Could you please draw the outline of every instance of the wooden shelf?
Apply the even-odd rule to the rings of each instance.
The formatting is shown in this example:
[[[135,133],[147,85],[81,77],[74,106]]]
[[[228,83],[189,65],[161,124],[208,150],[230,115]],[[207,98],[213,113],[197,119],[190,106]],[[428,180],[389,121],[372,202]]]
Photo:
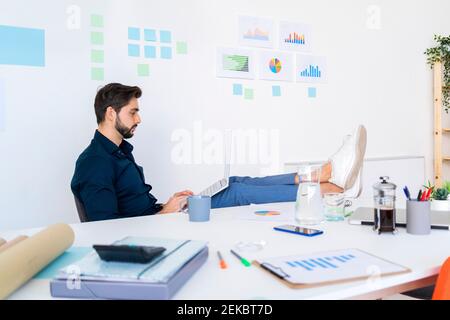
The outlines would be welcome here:
[[[447,165],[450,161],[450,155],[444,155],[442,147],[443,134],[450,134],[450,128],[443,128],[442,123],[443,103],[442,99],[444,90],[446,93],[450,90],[450,86],[443,82],[442,71],[442,66],[441,62],[436,62],[435,66],[433,69],[433,92],[434,122],[434,183],[436,187],[441,187],[442,182],[445,178],[443,175],[443,162]]]

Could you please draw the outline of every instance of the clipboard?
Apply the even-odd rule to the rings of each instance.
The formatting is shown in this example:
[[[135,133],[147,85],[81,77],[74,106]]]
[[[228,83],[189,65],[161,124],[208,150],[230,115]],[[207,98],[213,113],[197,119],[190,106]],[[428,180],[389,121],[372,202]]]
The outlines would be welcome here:
[[[412,271],[409,268],[371,254],[362,250],[356,249],[346,249],[344,250],[339,250],[300,255],[279,257],[255,260],[254,259],[253,264],[269,274],[285,285],[293,289],[310,288],[368,279],[371,277],[380,277],[404,274]],[[343,257],[348,257],[345,261]],[[352,256],[355,258],[348,258]]]

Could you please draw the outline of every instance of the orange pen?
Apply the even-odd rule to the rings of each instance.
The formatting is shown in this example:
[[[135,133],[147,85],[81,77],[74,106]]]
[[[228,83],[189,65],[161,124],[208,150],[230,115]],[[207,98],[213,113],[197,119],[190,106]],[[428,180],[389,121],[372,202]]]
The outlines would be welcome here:
[[[220,267],[223,269],[226,269],[227,267],[227,265],[220,252],[221,251],[217,251],[217,252],[219,259],[220,263]]]

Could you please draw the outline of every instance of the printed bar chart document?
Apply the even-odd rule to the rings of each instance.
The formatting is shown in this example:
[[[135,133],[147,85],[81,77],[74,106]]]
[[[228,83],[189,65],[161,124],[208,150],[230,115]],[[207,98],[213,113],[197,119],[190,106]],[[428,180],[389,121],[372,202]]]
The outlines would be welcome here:
[[[304,255],[276,257],[256,260],[254,263],[278,278],[284,282],[288,286],[296,288],[309,287],[338,283],[348,281],[362,280],[371,277],[376,272],[377,276],[384,276],[411,272],[408,268],[375,256],[358,249],[347,249],[343,250],[331,251]]]

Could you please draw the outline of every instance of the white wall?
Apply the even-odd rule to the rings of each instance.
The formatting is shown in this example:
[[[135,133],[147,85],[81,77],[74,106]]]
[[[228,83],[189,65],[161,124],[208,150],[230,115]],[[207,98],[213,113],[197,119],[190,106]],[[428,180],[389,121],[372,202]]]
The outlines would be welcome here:
[[[171,134],[177,129],[193,130],[194,122],[201,120],[205,129],[274,129],[280,132],[279,163],[310,158],[325,158],[342,142],[342,136],[362,122],[368,129],[367,157],[422,155],[426,157],[427,176],[431,176],[432,148],[432,74],[425,62],[424,50],[432,45],[433,34],[448,34],[450,2],[446,0],[421,1],[343,0],[339,1],[261,0],[248,1],[180,0],[152,1],[140,0],[118,1],[17,0],[0,2],[0,24],[46,29],[46,68],[0,65],[0,80],[5,83],[6,118],[4,131],[0,131],[0,230],[45,225],[57,221],[76,222],[77,218],[69,185],[77,156],[88,145],[96,127],[92,101],[98,87],[112,81],[142,86],[144,94],[140,102],[144,121],[131,141],[135,146],[135,156],[139,164],[144,165],[147,181],[153,185],[155,195],[164,202],[171,193],[187,187],[197,191],[210,182],[219,166],[189,165],[174,165],[171,160]],[[237,47],[237,14],[271,17],[277,21],[295,21],[312,24],[314,53],[328,57],[329,83],[318,85],[317,99],[307,99],[305,84],[281,83],[283,97],[271,98],[272,81],[241,81],[215,78],[216,46]],[[171,61],[158,60],[150,64],[150,78],[137,77],[135,61],[127,55],[127,30],[129,26],[162,28],[171,29],[174,39],[188,42],[188,55],[175,55]],[[91,14],[102,14],[105,19],[105,81],[90,81],[90,33],[89,20]],[[81,8],[81,29],[68,31],[66,9],[74,4]],[[249,101],[231,95],[231,85],[236,82],[255,88],[255,100]],[[381,30],[371,30],[366,27],[369,4],[381,7]],[[233,174],[257,175],[261,173],[257,165],[233,166]]]

